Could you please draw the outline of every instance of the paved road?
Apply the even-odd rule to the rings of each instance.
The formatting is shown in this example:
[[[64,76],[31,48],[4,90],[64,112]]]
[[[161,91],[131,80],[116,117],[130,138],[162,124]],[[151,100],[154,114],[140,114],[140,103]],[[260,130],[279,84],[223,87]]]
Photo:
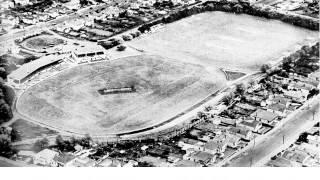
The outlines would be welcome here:
[[[246,149],[243,153],[233,158],[230,163],[225,166],[238,167],[263,166],[270,158],[289,146],[296,141],[300,134],[310,128],[319,121],[320,116],[319,115],[319,96],[311,101],[310,106],[306,105],[300,110],[293,114],[288,118],[284,124],[274,131],[270,132],[270,134],[260,141],[256,141],[255,145],[251,144],[251,147]],[[312,112],[316,112],[315,114]]]

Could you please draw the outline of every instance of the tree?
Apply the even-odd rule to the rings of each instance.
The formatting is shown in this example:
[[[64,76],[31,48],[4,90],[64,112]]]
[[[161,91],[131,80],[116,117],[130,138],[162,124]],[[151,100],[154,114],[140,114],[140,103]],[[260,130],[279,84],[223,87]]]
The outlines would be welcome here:
[[[49,144],[49,142],[47,138],[42,138],[44,139],[38,140],[36,141],[33,147],[34,151],[38,152],[42,150],[47,148]]]
[[[0,67],[0,76],[2,79],[6,79],[7,77],[7,73],[5,69],[6,68]]]
[[[261,72],[265,73],[270,69],[271,69],[270,65],[266,64],[263,64],[260,69],[261,71]]]
[[[124,51],[127,47],[123,45],[119,45],[118,47],[117,45],[117,50],[120,51]]]
[[[21,139],[21,135],[19,131],[18,131],[14,128],[12,128],[10,135],[11,136],[11,140],[12,142],[16,141],[20,141]]]
[[[58,135],[56,138],[55,142],[56,142],[57,147],[60,151],[64,151],[65,150],[66,144],[61,135]]]
[[[248,83],[250,87],[253,87],[256,83],[254,80],[250,80]]]
[[[1,124],[10,120],[13,116],[10,106],[2,99],[0,99],[0,124]]]
[[[92,139],[89,134],[86,134],[84,138],[80,139],[80,140],[79,144],[84,147],[89,148],[91,144],[92,140]]]
[[[227,106],[228,106],[232,103],[234,96],[232,93],[223,97],[222,102]]]
[[[8,158],[15,154],[16,152],[13,148],[11,144],[11,140],[7,137],[1,136],[0,134],[0,156],[6,157]]]
[[[243,95],[245,91],[246,87],[243,83],[239,83],[241,84],[237,84],[236,87],[236,93],[240,95]]]

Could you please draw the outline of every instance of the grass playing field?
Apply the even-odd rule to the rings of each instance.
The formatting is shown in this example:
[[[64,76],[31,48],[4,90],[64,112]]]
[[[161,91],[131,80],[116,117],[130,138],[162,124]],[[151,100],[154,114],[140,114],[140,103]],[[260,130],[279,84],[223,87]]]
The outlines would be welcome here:
[[[184,19],[167,25],[158,32],[149,35],[143,38],[130,42],[131,46],[156,54],[163,55],[170,58],[192,63],[201,64],[208,68],[217,67],[233,69],[248,72],[258,70],[262,64],[278,59],[282,55],[289,50],[294,50],[295,46],[313,39],[318,39],[318,32],[304,29],[297,27],[278,21],[261,18],[243,14],[240,15],[216,11],[218,12],[208,12],[189,17]]]
[[[43,48],[49,48],[51,46],[55,46],[63,43],[65,42],[61,39],[57,39],[56,37],[49,35],[40,35],[28,39],[23,42],[22,45],[27,47],[28,48],[38,50],[43,50]]]
[[[80,66],[64,72],[53,78],[42,82],[29,89],[20,98],[17,104],[19,112],[31,118],[51,126],[84,134],[99,135],[123,132],[140,129],[160,122],[168,119],[186,109],[213,92],[222,85],[221,81],[224,80],[224,74],[220,73],[214,75],[207,72],[202,66],[165,59],[158,56],[151,56],[143,55],[120,59],[109,62]],[[137,89],[136,92],[130,93],[102,95],[98,93],[98,89],[107,88],[128,87],[132,85]]]

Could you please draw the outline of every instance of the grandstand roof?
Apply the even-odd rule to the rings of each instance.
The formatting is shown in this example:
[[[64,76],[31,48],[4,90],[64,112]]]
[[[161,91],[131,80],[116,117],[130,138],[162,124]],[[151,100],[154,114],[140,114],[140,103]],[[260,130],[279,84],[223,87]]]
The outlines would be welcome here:
[[[42,56],[42,57],[38,59],[22,65],[21,67],[9,74],[9,78],[17,80],[22,80],[35,71],[42,67],[58,61],[62,59],[63,59],[64,56],[62,55],[49,55],[47,56]]]

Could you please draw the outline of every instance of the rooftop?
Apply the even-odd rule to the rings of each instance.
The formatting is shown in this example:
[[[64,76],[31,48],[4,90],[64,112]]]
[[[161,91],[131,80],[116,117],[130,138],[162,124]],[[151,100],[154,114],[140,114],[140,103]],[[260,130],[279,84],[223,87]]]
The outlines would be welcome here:
[[[32,73],[39,69],[40,68],[50,64],[58,61],[64,58],[64,56],[62,55],[47,55],[49,56],[44,56],[38,59],[22,65],[21,67],[9,74],[9,78],[15,79],[18,80],[22,80]]]
[[[261,119],[268,120],[266,121],[271,121],[278,117],[279,116],[271,112],[261,109],[257,109],[254,113],[251,114],[251,116]]]

